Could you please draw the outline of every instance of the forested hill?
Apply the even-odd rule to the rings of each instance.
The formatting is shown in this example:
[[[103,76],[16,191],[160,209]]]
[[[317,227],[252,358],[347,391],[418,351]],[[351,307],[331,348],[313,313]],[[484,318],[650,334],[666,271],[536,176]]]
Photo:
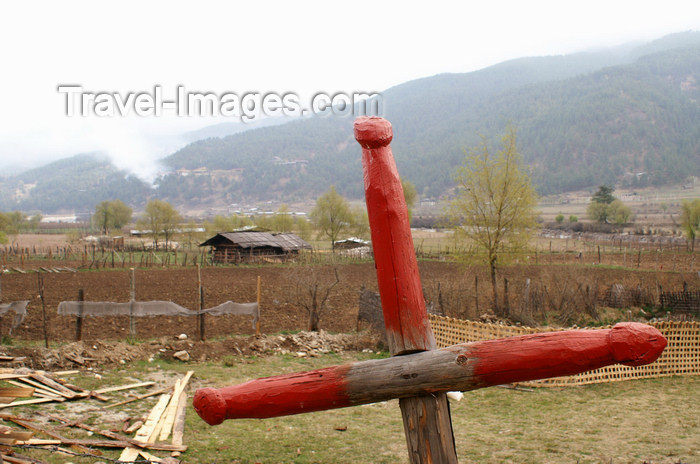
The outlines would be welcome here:
[[[493,140],[511,123],[517,130],[520,150],[530,167],[539,194],[547,194],[595,187],[601,184],[636,185],[676,183],[691,175],[700,176],[700,31],[671,35],[648,44],[571,55],[516,59],[471,73],[438,75],[408,82],[382,92],[384,115],[394,126],[393,150],[401,176],[413,182],[422,196],[440,196],[452,187],[451,172],[464,159],[464,150],[479,145],[481,134]],[[301,119],[277,126],[255,128],[221,138],[214,137],[193,142],[162,161],[171,171],[157,179],[153,188],[113,166],[106,159],[93,155],[81,155],[12,177],[0,178],[0,210],[38,210],[48,213],[59,210],[91,211],[99,201],[118,198],[137,208],[149,198],[160,197],[180,207],[225,204],[274,199],[287,202],[314,198],[334,184],[340,193],[354,199],[363,197],[359,146],[353,138],[352,117],[333,117]],[[239,125],[213,127],[199,134],[219,134],[240,130]]]
[[[463,159],[464,149],[478,145],[480,133],[489,137],[501,133],[509,122],[518,129],[520,150],[531,167],[539,193],[546,194],[591,187],[602,184],[660,184],[683,181],[688,175],[700,175],[700,33],[684,33],[670,36],[640,47],[629,47],[575,55],[517,59],[471,73],[440,75],[409,82],[382,92],[386,117],[394,124],[393,149],[401,175],[415,183],[420,194],[438,196],[452,186],[450,172]],[[227,192],[229,199],[284,197],[290,199],[315,196],[334,183],[343,194],[361,198],[362,188],[359,149],[352,136],[352,118],[329,117],[298,121],[281,126],[250,131],[219,139],[197,141],[165,159],[172,168],[244,169],[245,175],[229,184],[211,185]],[[208,196],[206,190],[190,191],[174,178],[164,178],[161,184],[162,193],[185,200],[188,195]],[[275,164],[275,159],[305,160],[309,163]]]
[[[48,213],[63,211],[72,211],[86,213],[92,213],[96,204],[103,200],[120,198],[126,203],[142,207],[148,195],[152,194],[150,187],[139,179],[125,171],[118,170],[103,153],[84,153],[60,160],[9,178],[0,179],[0,211],[21,210],[28,212],[38,211]]]

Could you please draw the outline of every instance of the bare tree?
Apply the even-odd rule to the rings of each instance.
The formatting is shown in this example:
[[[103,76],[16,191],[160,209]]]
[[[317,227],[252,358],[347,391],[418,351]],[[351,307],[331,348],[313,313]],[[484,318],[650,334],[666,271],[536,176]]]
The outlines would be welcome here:
[[[338,274],[337,268],[333,267],[333,272],[334,282],[329,279],[329,274],[324,268],[312,267],[303,267],[291,277],[296,283],[296,303],[305,309],[309,316],[308,330],[313,331],[318,331],[321,318],[333,289],[340,281]]]

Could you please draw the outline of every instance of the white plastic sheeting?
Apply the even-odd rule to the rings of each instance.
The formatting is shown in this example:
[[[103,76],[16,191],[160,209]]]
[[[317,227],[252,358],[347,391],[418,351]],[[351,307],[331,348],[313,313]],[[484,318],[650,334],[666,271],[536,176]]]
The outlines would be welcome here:
[[[121,303],[109,302],[96,302],[64,301],[59,303],[58,310],[58,315],[81,316],[125,316],[142,317],[165,316],[196,316],[202,314],[209,314],[215,316],[230,314],[239,315],[249,315],[253,317],[253,325],[254,329],[259,316],[259,308],[257,303],[236,303],[228,301],[217,306],[199,311],[190,310],[170,301],[150,301],[144,302],[134,301]]]
[[[23,321],[26,314],[26,309],[29,302],[27,299],[23,301],[18,301],[0,304],[0,316],[4,315],[11,310],[15,312],[15,317],[9,331],[9,335],[11,335],[12,331],[20,325]]]

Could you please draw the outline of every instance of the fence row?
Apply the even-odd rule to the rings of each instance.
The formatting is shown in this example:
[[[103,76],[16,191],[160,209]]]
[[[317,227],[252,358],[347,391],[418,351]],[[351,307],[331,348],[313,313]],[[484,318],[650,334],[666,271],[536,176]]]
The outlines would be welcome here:
[[[676,375],[700,375],[700,323],[687,321],[667,321],[648,324],[657,328],[667,340],[668,344],[658,360],[648,365],[636,367],[613,365],[576,375],[540,380],[526,383],[533,386],[573,386],[636,379],[662,377]],[[445,347],[460,343],[471,342],[516,336],[547,331],[554,331],[558,329],[509,326],[454,319],[430,314],[429,316],[438,347]]]

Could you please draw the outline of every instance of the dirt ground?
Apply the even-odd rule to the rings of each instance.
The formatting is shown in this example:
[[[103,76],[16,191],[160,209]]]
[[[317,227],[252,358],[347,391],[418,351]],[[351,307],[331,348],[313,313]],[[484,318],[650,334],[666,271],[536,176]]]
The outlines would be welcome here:
[[[267,334],[307,329],[308,315],[298,303],[297,290],[308,291],[308,284],[297,285],[310,271],[300,266],[271,265],[255,267],[207,267],[201,270],[204,290],[204,307],[212,307],[229,300],[242,303],[256,301],[257,276],[261,276],[261,331]],[[539,265],[510,267],[503,270],[502,276],[508,278],[512,300],[517,300],[519,289],[527,279],[549,285],[550,291],[558,286],[569,286],[595,280],[601,293],[612,284],[655,288],[657,284],[668,290],[680,290],[685,282],[690,290],[700,289],[700,277],[697,273],[662,271],[635,271],[603,267]],[[86,301],[129,302],[129,271],[123,268],[74,272],[43,273],[46,322],[49,340],[71,341],[75,339],[75,317],[57,315],[58,302],[76,300],[79,289],[83,289]],[[373,262],[338,265],[339,284],[333,290],[329,298],[326,312],[322,315],[320,327],[328,331],[347,333],[357,330],[358,297],[362,287],[377,290],[376,275]],[[484,269],[466,269],[455,263],[432,261],[419,261],[419,267],[427,300],[439,305],[440,291],[444,299],[450,289],[459,289],[464,295],[473,294],[475,276],[480,281],[478,314],[474,312],[472,297],[465,296],[469,302],[443,302],[442,307],[472,306],[470,316],[478,318],[481,312],[487,312],[490,298],[487,275]],[[154,268],[135,271],[136,299],[140,301],[169,300],[190,309],[197,309],[197,277],[195,268]],[[12,334],[13,338],[25,340],[43,340],[43,314],[36,272],[24,274],[8,273],[1,276],[1,302],[29,300],[28,313],[24,321]],[[173,337],[183,333],[193,340],[198,334],[197,319],[188,317],[148,317],[136,319],[137,338]],[[84,340],[126,340],[128,330],[128,317],[86,317],[82,332]],[[235,334],[254,335],[254,328],[250,317],[227,315],[217,317],[207,316],[205,324],[206,337],[210,339]],[[6,336],[13,316],[10,312],[0,320],[2,334]],[[323,279],[332,279],[332,268],[326,265],[317,272]],[[445,315],[464,317],[457,307]]]

